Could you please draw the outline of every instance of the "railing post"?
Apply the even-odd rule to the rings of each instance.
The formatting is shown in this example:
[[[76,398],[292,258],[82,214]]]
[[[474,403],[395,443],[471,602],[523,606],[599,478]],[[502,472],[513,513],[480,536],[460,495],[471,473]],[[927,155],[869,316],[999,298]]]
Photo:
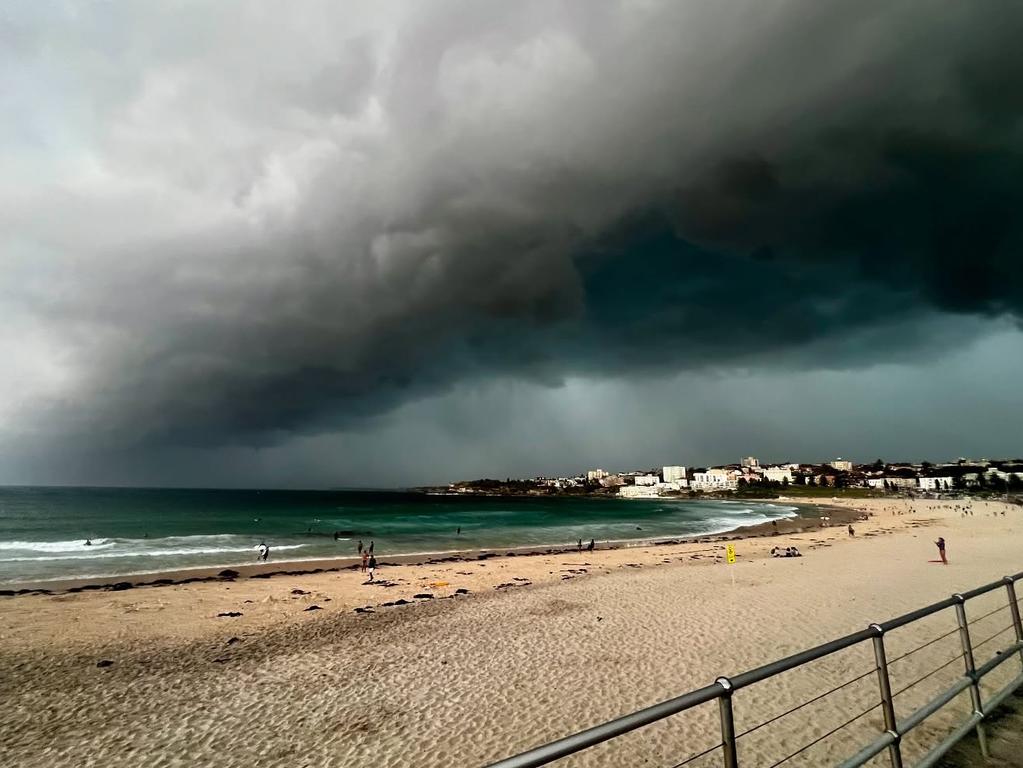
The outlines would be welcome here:
[[[715,682],[722,687],[724,694],[718,699],[723,752],[723,764],[725,768],[738,768],[736,740],[732,702],[733,685],[727,677],[719,677]]]
[[[1006,585],[1012,621],[1015,633],[1017,643],[1023,643],[1023,626],[1020,615],[1019,606],[1012,577],[1007,576],[1003,578]],[[1023,647],[1019,651],[1021,663],[1023,665]]]
[[[891,688],[883,636],[885,630],[878,624],[873,624],[869,626],[877,633],[872,639],[878,678],[885,729],[894,738],[894,742],[888,747],[889,755],[892,768],[902,768],[901,747],[894,706],[894,701]]]
[[[958,593],[952,596],[957,600],[955,607],[964,660],[966,674],[971,680],[970,690],[974,713],[983,717],[984,715],[980,688],[976,673],[976,669],[965,608],[965,598]],[[985,730],[982,722],[978,722],[976,730],[982,756],[987,760],[990,756],[987,743]]]

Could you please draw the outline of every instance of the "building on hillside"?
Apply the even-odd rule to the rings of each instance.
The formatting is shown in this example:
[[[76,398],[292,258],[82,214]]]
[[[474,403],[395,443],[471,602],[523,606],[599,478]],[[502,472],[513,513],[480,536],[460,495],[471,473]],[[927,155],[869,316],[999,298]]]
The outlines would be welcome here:
[[[865,486],[868,487],[883,490],[886,486],[886,480],[882,477],[867,477],[864,481]]]
[[[897,477],[890,476],[883,478],[888,487],[893,488],[906,489],[917,488],[917,478],[909,477]]]
[[[618,474],[611,474],[599,481],[601,486],[610,488],[611,487],[625,486],[625,478]]]
[[[918,478],[918,482],[920,490],[935,491],[951,490],[953,486],[953,479],[950,475],[943,477],[922,477]]]
[[[662,495],[680,492],[681,486],[676,482],[665,483],[659,482],[652,485],[641,485],[623,486],[618,489],[618,495],[623,498],[656,498]]]
[[[664,466],[662,469],[662,479],[665,483],[680,482],[687,485],[687,472],[685,466]]]
[[[844,460],[840,457],[828,464],[833,468],[840,471],[851,471],[853,468],[853,463],[850,461]]]
[[[690,483],[690,487],[697,490],[729,490],[737,488],[738,484],[738,474],[733,470],[715,468],[702,472],[695,472]]]
[[[1001,480],[1007,482],[1014,478],[1023,480],[1023,472],[1013,471],[1005,471],[1000,469],[990,468],[983,474],[988,481],[997,480]]]
[[[791,469],[780,467],[769,467],[762,471],[764,480],[771,482],[788,483],[793,483],[793,475]]]
[[[659,495],[658,490],[652,485],[647,486],[633,485],[624,485],[618,488],[618,496],[622,498],[657,498]]]
[[[589,482],[598,482],[608,477],[610,473],[602,469],[594,469],[586,471],[586,480]]]
[[[634,483],[637,486],[655,486],[660,480],[657,475],[649,474],[641,474],[635,476]]]
[[[759,462],[757,458],[752,456],[748,456],[741,459],[741,467],[748,468],[752,468],[759,467]]]

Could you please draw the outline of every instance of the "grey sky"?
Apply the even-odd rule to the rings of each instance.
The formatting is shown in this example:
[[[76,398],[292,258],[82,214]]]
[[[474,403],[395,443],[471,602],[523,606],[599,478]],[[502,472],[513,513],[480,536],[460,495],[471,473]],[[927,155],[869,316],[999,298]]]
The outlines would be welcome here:
[[[725,2],[623,2],[505,3],[301,3],[285,12],[272,3],[14,3],[0,19],[0,360],[0,481],[262,485],[407,484],[483,474],[511,475],[609,465],[732,460],[747,449],[781,456],[1020,453],[1020,229],[1023,7],[1016,3],[747,0]]]

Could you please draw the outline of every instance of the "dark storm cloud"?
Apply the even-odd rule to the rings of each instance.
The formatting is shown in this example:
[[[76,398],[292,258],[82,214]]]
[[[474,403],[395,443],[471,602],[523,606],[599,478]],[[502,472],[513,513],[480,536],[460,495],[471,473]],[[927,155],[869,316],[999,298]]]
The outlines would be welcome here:
[[[935,317],[1020,316],[1021,100],[1023,8],[1017,3],[792,2],[450,3],[354,6],[306,4],[285,14],[267,4],[176,11],[104,4],[70,18],[13,14],[0,33],[17,43],[1,55],[13,80],[4,97],[18,116],[1,132],[7,181],[0,182],[0,223],[5,235],[0,304],[9,321],[0,341],[15,375],[7,381],[9,432],[83,434],[104,446],[266,444],[293,433],[345,427],[464,380],[502,375],[554,383],[573,373],[597,376],[749,364],[840,368],[917,353],[932,344]]]

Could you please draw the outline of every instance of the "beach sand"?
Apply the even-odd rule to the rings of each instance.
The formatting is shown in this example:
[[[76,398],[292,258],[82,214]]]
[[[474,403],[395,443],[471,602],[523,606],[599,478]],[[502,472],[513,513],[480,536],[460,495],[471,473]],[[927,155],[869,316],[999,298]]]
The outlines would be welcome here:
[[[950,502],[858,499],[829,503],[872,515],[849,537],[844,526],[733,541],[739,562],[726,566],[722,541],[382,567],[375,585],[354,571],[201,582],[156,587],[0,598],[0,753],[5,764],[24,766],[466,766],[481,765],[748,669],[1023,569],[1023,507],[974,501],[974,515],[963,518]],[[878,701],[869,643],[742,690],[734,698],[740,732],[860,674],[864,679],[740,739],[740,764],[768,766]],[[713,702],[558,763],[572,766],[669,765],[718,742],[716,707]],[[896,691],[950,658],[951,664],[897,698],[903,717],[963,673],[954,632],[892,666]],[[784,765],[820,765],[846,758],[881,730],[878,709]],[[980,659],[1012,640],[1004,589],[970,602],[971,618],[995,611],[972,628]],[[956,628],[953,611],[947,611],[887,636],[889,659]],[[966,694],[910,735],[906,750],[916,754],[969,708]],[[1014,660],[993,673],[990,691],[1020,672]],[[805,557],[774,560],[770,547],[797,545]],[[934,563],[938,535],[948,540],[949,566]],[[717,751],[690,765],[720,765]]]

